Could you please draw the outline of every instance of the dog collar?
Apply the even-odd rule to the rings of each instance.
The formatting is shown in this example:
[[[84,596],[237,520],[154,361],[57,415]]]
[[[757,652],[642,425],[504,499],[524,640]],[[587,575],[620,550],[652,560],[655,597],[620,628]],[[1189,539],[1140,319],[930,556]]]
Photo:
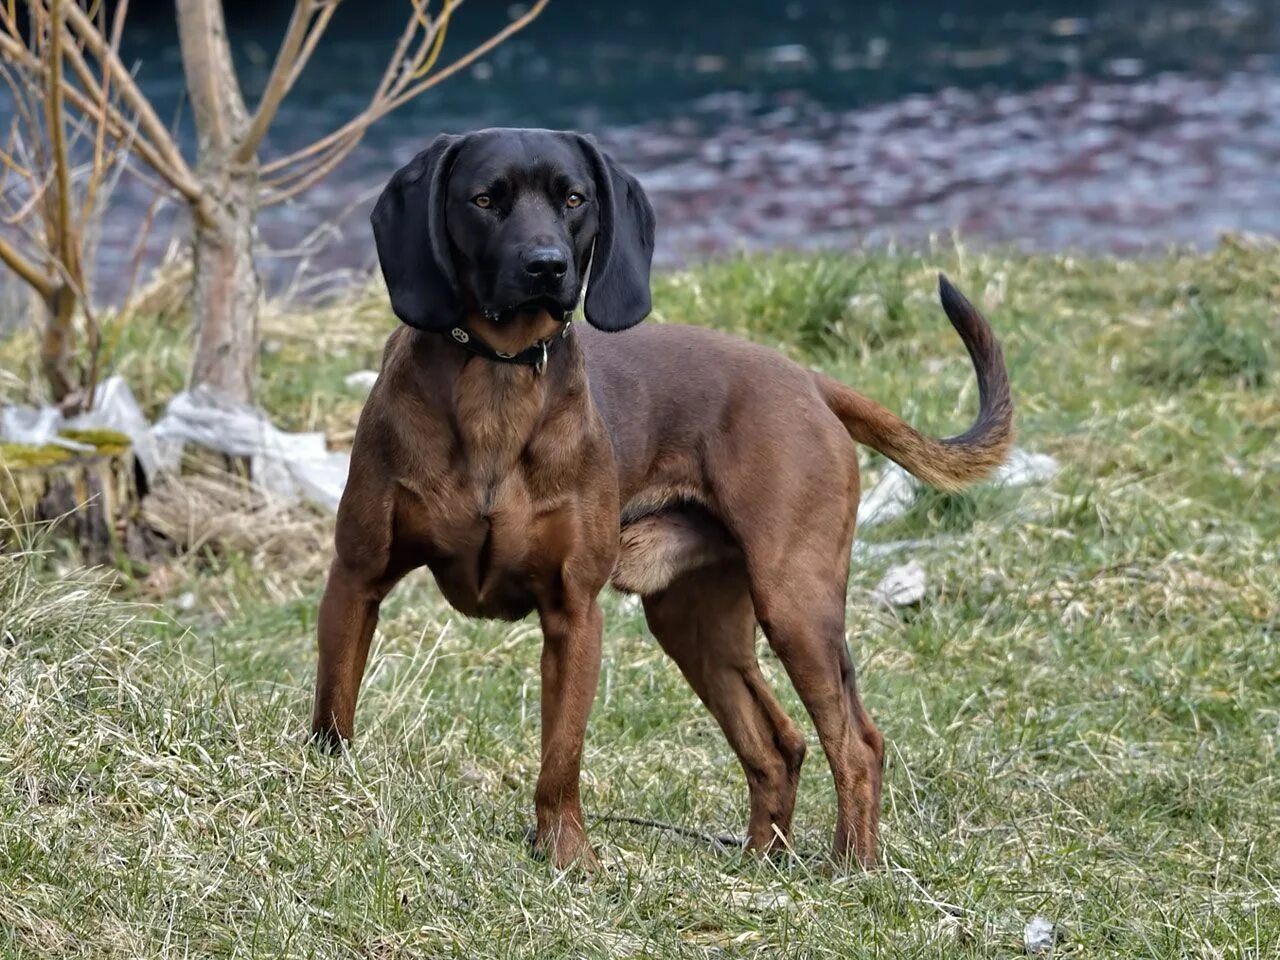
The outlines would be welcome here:
[[[533,345],[517,353],[506,353],[493,348],[475,333],[467,330],[462,326],[455,326],[449,331],[452,339],[470,353],[497,362],[526,365],[533,367],[536,374],[541,374],[545,368],[550,351],[559,341],[567,337],[572,325],[572,319],[566,319],[560,332]]]

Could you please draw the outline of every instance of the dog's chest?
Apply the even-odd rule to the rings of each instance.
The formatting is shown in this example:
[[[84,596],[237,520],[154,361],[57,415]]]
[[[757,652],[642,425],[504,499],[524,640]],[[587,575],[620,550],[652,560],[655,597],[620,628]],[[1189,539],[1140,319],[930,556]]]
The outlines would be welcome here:
[[[540,590],[557,565],[557,559],[546,547],[538,533],[536,519],[538,511],[527,485],[519,474],[509,474],[492,483],[476,484],[460,477],[456,496],[448,497],[416,539],[443,593],[453,606],[468,615],[509,619],[522,617],[536,606]]]
[[[528,614],[556,581],[570,545],[565,536],[579,484],[573,447],[564,441],[566,431],[545,428],[547,417],[517,396],[504,408],[500,394],[471,407],[465,394],[456,397],[456,436],[418,470],[400,480],[401,498],[394,525],[397,548],[430,567],[443,593],[453,606],[468,615],[512,619]]]

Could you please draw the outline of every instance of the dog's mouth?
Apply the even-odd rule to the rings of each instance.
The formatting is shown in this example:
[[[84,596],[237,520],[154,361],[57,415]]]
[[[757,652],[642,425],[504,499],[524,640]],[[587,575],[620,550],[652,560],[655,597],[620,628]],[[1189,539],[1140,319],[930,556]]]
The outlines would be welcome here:
[[[498,322],[508,322],[526,317],[531,317],[545,313],[558,322],[563,322],[572,310],[557,299],[547,295],[532,298],[504,308],[488,308],[483,311],[488,319]]]

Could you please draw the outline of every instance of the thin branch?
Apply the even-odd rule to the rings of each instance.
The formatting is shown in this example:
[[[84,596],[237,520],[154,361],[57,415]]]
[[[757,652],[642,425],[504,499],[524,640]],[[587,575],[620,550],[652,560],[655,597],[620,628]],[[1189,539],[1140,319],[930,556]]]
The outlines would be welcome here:
[[[297,59],[288,81],[288,87],[291,89],[298,79],[306,65],[313,55],[318,42],[324,33],[332,16],[336,9],[337,4],[341,0],[333,0],[333,2],[321,9],[316,25],[308,36],[305,44]]]
[[[31,168],[14,157],[12,153],[4,148],[0,148],[0,162],[5,168],[3,179],[0,179],[0,187],[7,183],[10,173],[15,174],[25,179],[32,190],[37,189],[36,178]]]
[[[413,84],[402,82],[396,83],[381,97],[376,96],[367,109],[342,126],[304,148],[262,166],[263,173],[276,172],[331,148],[351,136],[359,137],[375,122],[422,93],[473,63],[529,24],[541,13],[549,0],[538,0],[525,13],[469,52],[438,71]]]
[[[398,94],[413,77],[420,72],[421,66],[430,54],[438,31],[439,17],[435,22],[429,19],[426,12],[430,0],[410,0],[413,14],[408,18],[404,32],[378,86],[360,116],[370,113],[386,103],[388,97]],[[288,156],[272,161],[261,167],[264,174],[272,173],[311,157],[326,153],[335,147],[340,148],[343,140],[362,136],[363,129],[356,129],[351,122],[337,130]],[[405,52],[411,44],[420,25],[424,31],[415,51],[406,58]],[[328,156],[312,161],[315,167],[327,164]],[[290,170],[285,176],[291,179],[298,175]],[[447,11],[461,4],[462,0],[456,0]]]
[[[304,191],[326,176],[344,160],[358,144],[361,139],[355,135],[332,152],[324,161],[310,166],[305,174],[295,178],[286,186],[274,185],[292,179],[288,176],[281,177],[274,183],[265,184],[269,191],[274,187],[273,192],[266,192],[260,201],[263,206],[275,205],[288,200]]]
[[[56,286],[52,278],[42,271],[42,269],[0,235],[0,260],[26,283],[36,290],[43,299],[50,300],[56,291]]]
[[[44,201],[44,196],[50,185],[51,181],[50,177],[45,177],[40,183],[32,181],[32,191],[29,197],[18,207],[13,209],[12,213],[3,215],[3,219],[6,224],[11,226],[19,224],[29,216],[30,212]]]
[[[146,212],[140,232],[132,252],[130,273],[122,304],[113,317],[113,323],[108,333],[108,339],[104,349],[100,345],[100,353],[108,362],[116,356],[119,340],[128,324],[136,314],[139,304],[138,282],[145,253],[145,246],[153,231],[156,214],[165,200],[163,193],[155,192]],[[158,277],[163,269],[172,262],[172,236],[171,246],[154,270],[152,275]]]
[[[188,170],[184,175],[170,166],[167,159],[155,152],[154,146],[141,137],[132,137],[130,133],[131,127],[127,119],[114,109],[108,119],[110,135],[117,144],[130,140],[130,149],[143,160],[145,164],[192,205],[198,207],[205,199],[203,191]],[[66,91],[69,99],[81,110],[87,112],[92,109],[92,101],[73,87],[68,87]]]
[[[347,156],[362,139],[358,131],[349,134],[344,138],[329,145],[325,150],[318,153],[305,162],[284,170],[273,177],[264,177],[261,181],[264,193],[286,189],[299,180],[305,178],[309,179],[313,172],[321,168],[332,169],[334,159]]]
[[[154,229],[155,218],[165,198],[161,192],[155,192],[144,215],[142,227],[133,246],[130,261],[131,267],[125,295],[118,315],[124,316],[131,315],[145,251],[146,243]]]
[[[461,5],[462,0],[456,0],[456,2],[448,2],[440,15],[428,28],[429,33],[434,33],[427,57],[418,67],[409,74],[411,79],[418,79],[428,74],[437,61],[443,46],[451,16],[454,10]],[[419,9],[415,6],[415,13]]]
[[[287,95],[295,77],[294,70],[316,13],[315,0],[297,0],[294,6],[289,25],[273,64],[267,81],[248,130],[237,151],[236,160],[244,164],[253,158],[279,107]]]
[[[0,53],[11,52],[11,58],[0,58],[0,65],[5,66],[4,79],[13,92],[15,105],[21,121],[31,138],[31,143],[22,143],[30,171],[47,170],[41,136],[40,107],[44,97],[44,64],[38,60],[22,38],[16,22],[11,15],[7,16],[0,9],[0,17],[5,18],[6,28],[13,36],[0,33]],[[30,13],[32,44],[42,44],[42,18],[39,11],[32,9]],[[20,88],[16,77],[11,76],[7,68],[9,64],[27,66]],[[33,191],[40,189],[33,176],[30,180]]]
[[[73,3],[68,8],[68,23],[115,82],[120,99],[137,118],[138,126],[151,142],[156,152],[169,162],[180,178],[195,180],[175,140],[156,114],[150,102],[138,86],[131,72],[125,68],[116,51],[110,47],[89,17]]]
[[[393,111],[427,90],[468,66],[492,50],[533,21],[547,4],[549,0],[538,0],[531,8],[500,31],[452,63],[407,89],[389,102],[385,108],[375,117],[371,118],[361,129],[363,130],[375,120]]]
[[[30,95],[30,88],[34,86],[28,74],[24,74],[22,85],[13,74],[8,64],[0,62],[0,76],[10,88],[14,101],[16,113],[11,124],[8,143],[23,142],[22,130],[32,131],[40,129],[37,119],[38,109],[33,105],[39,98]],[[6,50],[6,37],[0,33],[0,54]]]
[[[204,193],[183,160],[180,167],[174,167],[166,156],[141,134],[132,138],[132,148],[149,167],[192,204],[199,204]],[[86,116],[93,117],[96,111],[99,87],[86,62],[74,46],[68,46],[68,60],[87,93],[71,84],[64,84],[64,92],[69,103]],[[42,78],[47,74],[44,65],[22,44],[0,31],[0,54],[36,73]],[[108,133],[118,142],[124,139],[132,126],[116,106],[108,103]]]
[[[5,195],[11,175],[15,175],[26,178],[28,173],[25,167],[18,165],[11,155],[10,151],[15,149],[12,145],[16,142],[20,142],[16,116],[11,123],[10,131],[5,143],[11,146],[7,149],[0,146],[0,164],[5,168],[0,173],[0,199]]]
[[[57,186],[56,205],[56,226],[58,258],[63,264],[70,264],[75,257],[72,246],[70,173],[66,146],[63,113],[64,91],[63,70],[63,56],[64,0],[51,0],[49,38],[51,50],[49,70],[47,76],[46,113],[47,132],[51,146],[53,170]]]
[[[425,17],[425,8],[428,0],[410,0],[414,10],[414,16],[409,18],[395,49],[386,67],[372,98],[375,101],[383,96],[397,77],[398,69],[417,29],[418,23],[423,21]]]
[[[129,140],[132,150],[159,176],[195,207],[204,200],[203,191],[184,161],[181,167],[174,167],[166,156],[137,129],[137,123],[129,120],[114,103],[109,102],[107,115],[108,131],[117,143]],[[99,95],[98,83],[87,63],[74,47],[70,47],[68,60],[86,91],[81,90],[70,84],[65,85],[65,93],[69,101],[85,116],[94,116]],[[6,46],[7,37],[0,33],[0,52],[12,49]],[[27,64],[33,69],[43,72],[43,66],[37,62]]]
[[[82,382],[87,405],[91,409],[102,366],[103,352],[102,325],[93,303],[92,290],[92,277],[88,268],[82,264],[82,306],[84,315],[86,348],[89,360],[87,372]],[[76,240],[81,250],[96,249],[101,242],[101,230],[107,207],[104,203],[102,207],[89,208]],[[114,193],[128,163],[118,162],[121,155],[128,157],[128,145],[120,145],[108,157],[102,178],[104,194],[108,197]],[[153,227],[154,210],[163,197],[158,192],[153,198],[141,227],[137,241],[139,246],[144,245]],[[130,276],[124,294],[126,304],[132,296],[137,274],[136,269]]]
[[[94,153],[92,172],[86,188],[81,213],[82,224],[87,220],[94,206],[100,184],[106,135],[107,110],[110,99],[110,72],[104,64],[102,69],[101,92],[95,119],[96,132],[94,143]],[[128,7],[128,0],[118,0],[112,26],[112,32],[108,47],[111,57],[117,58],[122,35],[124,22]]]
[[[423,35],[416,51],[406,61],[393,86],[397,90],[402,89],[404,84],[422,72],[422,66],[435,48],[438,35],[441,29],[448,21],[455,9],[461,6],[464,0],[446,0],[446,4],[440,15],[433,20],[426,15],[431,0],[411,0],[415,19],[422,27]]]

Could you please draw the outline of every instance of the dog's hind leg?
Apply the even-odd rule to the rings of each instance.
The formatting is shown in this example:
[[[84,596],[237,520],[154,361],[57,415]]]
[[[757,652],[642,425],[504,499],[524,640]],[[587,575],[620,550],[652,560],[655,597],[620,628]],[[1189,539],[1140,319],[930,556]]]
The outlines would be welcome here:
[[[875,865],[884,741],[861,702],[845,637],[845,602],[858,495],[857,453],[836,420],[819,412],[804,427],[777,434],[802,439],[736,451],[741,460],[720,467],[717,476],[729,479],[718,492],[735,538],[743,551],[755,614],[814,723],[833,775],[837,801],[834,852],[837,859],[855,858],[864,867]]]
[[[748,838],[751,849],[766,850],[786,839],[790,828],[801,766],[805,753],[805,738],[777,701],[761,672],[755,654],[755,618],[747,578],[740,557],[679,576],[661,592],[643,598],[648,624],[664,650],[673,658],[701,700],[712,712],[742,764],[748,784],[750,809]]]
[[[752,577],[757,612],[766,635],[813,720],[832,772],[837,798],[837,816],[833,846],[836,859],[854,857],[862,867],[872,868],[876,861],[884,740],[864,707],[857,688],[853,663],[844,636],[844,604],[848,565],[848,546],[843,546],[843,554],[817,559],[803,549],[796,551],[785,577]]]

